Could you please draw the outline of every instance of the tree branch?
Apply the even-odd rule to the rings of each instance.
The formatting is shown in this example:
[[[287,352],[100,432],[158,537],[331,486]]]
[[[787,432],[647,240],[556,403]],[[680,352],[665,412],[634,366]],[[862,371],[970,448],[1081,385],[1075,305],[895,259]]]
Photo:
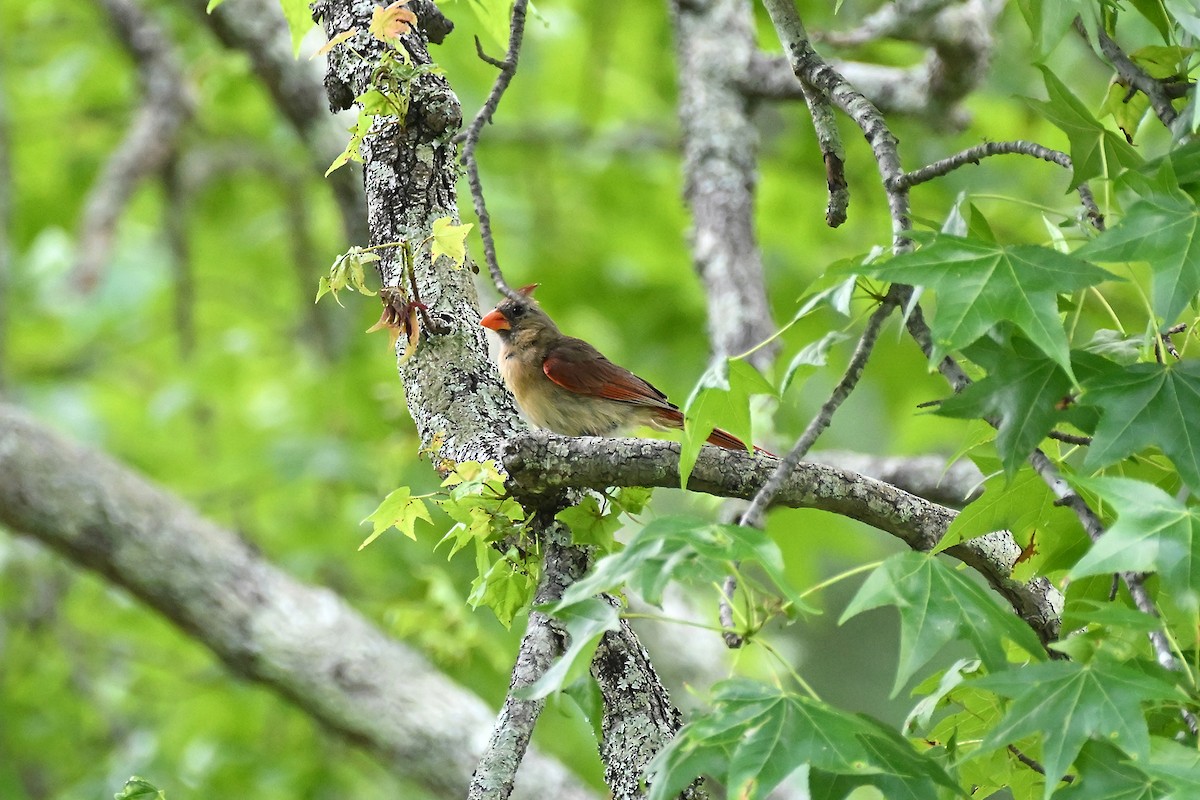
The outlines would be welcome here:
[[[166,32],[132,0],[99,0],[122,44],[135,61],[143,98],[123,140],[109,158],[88,194],[79,229],[72,280],[80,288],[87,291],[95,287],[111,254],[116,227],[123,211],[138,187],[148,176],[156,174],[173,154],[178,134],[191,114],[193,102],[186,89],[183,74]]]
[[[504,468],[523,491],[553,493],[569,488],[601,489],[625,486],[679,487],[679,444],[654,440],[559,436],[543,432],[532,432],[507,439],[502,452]],[[817,508],[860,521],[900,538],[915,550],[928,551],[937,544],[956,515],[954,511],[875,480],[825,465],[801,463],[788,477],[774,498],[775,505],[799,508]],[[1022,550],[1007,532],[998,532],[947,548],[945,552],[977,570],[1046,643],[1058,636],[1063,598],[1049,582],[1041,578],[1025,583],[1012,578],[1012,570]],[[689,490],[725,497],[751,499],[775,469],[772,462],[745,453],[704,447],[686,484]]]
[[[671,0],[670,7],[676,47],[679,116],[682,134],[684,198],[692,213],[690,243],[694,267],[706,291],[710,340],[717,359],[744,352],[773,334],[760,254],[754,230],[755,195],[758,136],[749,116],[748,100],[738,82],[747,69],[755,49],[751,6],[743,0]],[[776,349],[769,347],[756,350],[750,361],[760,368],[769,362]]]
[[[1148,99],[1158,118],[1168,130],[1172,129],[1178,117],[1171,99],[1162,82],[1154,78],[1129,58],[1101,26],[1098,30],[1098,42],[1101,52],[1117,72],[1123,84],[1143,93]],[[1086,35],[1080,25],[1080,30],[1086,40]]]
[[[855,46],[889,38],[915,42],[929,48],[923,64],[905,68],[833,59],[832,66],[882,111],[924,117],[936,127],[962,128],[966,123],[966,114],[958,105],[983,80],[993,51],[993,26],[1004,4],[998,0],[969,0],[965,2],[935,1],[885,5],[852,33],[825,33],[819,38],[832,44]],[[787,58],[758,54],[741,85],[753,96],[769,99],[799,99],[804,96],[802,88],[788,78],[791,68]]]
[[[504,705],[494,724],[491,737],[472,776],[467,800],[507,800],[513,791],[518,769],[524,757],[536,722],[544,706],[544,699],[531,700],[518,697],[516,691],[531,686],[546,673],[554,659],[563,654],[564,634],[549,616],[537,610],[538,606],[560,600],[566,588],[586,572],[589,560],[586,550],[572,546],[570,532],[551,519],[540,537],[545,549],[541,581],[534,597],[525,635],[521,643]]]
[[[607,632],[600,641],[591,665],[591,674],[600,688],[604,707],[601,752],[605,767],[605,779],[612,792],[613,800],[640,800],[646,796],[641,787],[645,769],[656,754],[665,747],[682,726],[682,715],[672,704],[645,650],[626,620],[622,620],[620,630]],[[677,796],[680,800],[705,800],[707,794],[698,780]]]
[[[944,457],[930,455],[918,456],[885,456],[845,451],[828,451],[822,450],[810,455],[806,460],[862,475],[886,483],[935,503],[953,508],[960,508],[980,496],[984,477],[975,465],[965,458],[949,463]]]
[[[424,331],[415,353],[399,367],[409,408],[424,447],[431,448],[435,464],[493,459],[503,439],[520,425],[512,399],[490,361],[478,310],[478,300],[469,269],[437,269],[423,248],[415,254],[414,275],[419,293],[436,325],[450,329],[444,336]],[[379,118],[361,148],[365,164],[367,209],[371,245],[423,241],[438,217],[457,218],[455,181],[458,173],[453,137],[461,124],[461,106],[443,76],[425,73],[409,86],[408,117],[401,126],[395,119]],[[376,63],[385,45],[364,33],[369,27],[372,6],[347,0],[321,0],[313,5],[329,39],[352,28],[360,31],[357,37],[329,52],[326,86],[331,106],[336,110],[349,107],[370,85],[372,65]],[[403,286],[397,247],[379,249],[379,269],[384,286]],[[400,38],[415,64],[431,62],[419,29]],[[352,41],[356,54],[348,51]]]
[[[68,444],[13,407],[0,404],[0,524],[47,544],[78,565],[97,572],[133,594],[212,650],[234,673],[269,687],[337,733],[366,750],[398,775],[417,782],[436,797],[461,797],[492,717],[485,703],[443,677],[410,649],[385,636],[329,590],[300,583],[263,559],[254,546],[199,516],[193,508],[96,451]],[[524,797],[594,798],[564,767],[534,753],[523,764]]]
[[[896,306],[896,299],[890,292],[870,318],[841,379],[785,458],[779,462],[769,478],[754,495],[750,505],[742,515],[739,524],[761,528],[765,511],[780,490],[821,434],[831,423],[833,415],[857,385],[884,323]]]
[[[1016,141],[986,142],[972,147],[921,168],[901,174],[889,185],[889,190],[904,189],[941,177],[962,166],[979,163],[982,158],[1006,154],[1019,154],[1041,159],[1068,169],[1072,169],[1072,161],[1067,154],[1033,142],[1017,140]],[[1086,184],[1081,184],[1078,191],[1090,222],[1097,228],[1102,230],[1104,226],[1104,217],[1097,205],[1090,189]]]
[[[485,124],[490,123],[502,97],[516,73],[523,36],[528,0],[515,0],[511,12],[508,47],[504,61],[500,62],[485,55],[477,38],[476,47],[481,58],[500,70],[487,97],[465,132],[461,135],[462,145],[461,162],[466,168],[471,195],[478,220],[487,268],[495,286],[505,296],[516,298],[516,294],[507,284],[499,267],[488,213],[484,197],[475,153]]]

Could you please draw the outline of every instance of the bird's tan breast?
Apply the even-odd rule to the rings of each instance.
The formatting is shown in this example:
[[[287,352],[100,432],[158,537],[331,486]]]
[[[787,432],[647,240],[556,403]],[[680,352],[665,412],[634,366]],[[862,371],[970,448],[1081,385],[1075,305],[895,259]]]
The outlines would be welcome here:
[[[544,360],[541,354],[523,352],[504,346],[500,350],[499,367],[502,377],[527,419],[535,426],[568,436],[595,435],[606,435],[636,423],[637,409],[626,404],[580,394],[565,389],[548,378],[542,368]]]

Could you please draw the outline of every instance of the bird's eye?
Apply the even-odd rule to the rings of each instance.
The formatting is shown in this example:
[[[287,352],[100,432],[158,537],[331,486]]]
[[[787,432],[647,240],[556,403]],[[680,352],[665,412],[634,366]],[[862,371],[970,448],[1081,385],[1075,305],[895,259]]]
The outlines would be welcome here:
[[[526,308],[521,305],[515,305],[515,303],[510,312],[510,314],[514,319],[522,317],[526,313]]]

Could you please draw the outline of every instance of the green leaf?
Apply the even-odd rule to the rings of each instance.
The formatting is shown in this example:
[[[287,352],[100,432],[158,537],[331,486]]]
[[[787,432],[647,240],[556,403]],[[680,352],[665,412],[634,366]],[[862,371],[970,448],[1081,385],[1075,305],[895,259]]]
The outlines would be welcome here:
[[[734,679],[714,686],[713,710],[690,721],[648,766],[649,800],[664,800],[675,796],[701,774],[711,775],[726,786],[729,796],[745,800],[764,798],[795,770],[808,767],[836,775],[852,776],[864,783],[895,788],[898,784],[908,788],[914,798],[939,797],[939,787],[956,790],[956,786],[932,760],[924,758],[897,734],[865,716],[848,714],[812,699],[744,679]]]
[[[411,489],[407,487],[400,487],[389,494],[374,512],[362,521],[373,523],[373,532],[358,546],[360,551],[371,543],[389,528],[394,527],[402,533],[415,541],[415,523],[419,519],[432,523],[427,507],[421,498],[411,497]]]
[[[1200,37],[1200,16],[1194,0],[1164,0],[1167,10],[1174,22],[1194,37]]]
[[[688,478],[703,445],[714,428],[721,427],[748,443],[752,442],[752,436],[749,397],[754,394],[774,394],[774,388],[754,367],[744,360],[729,358],[714,363],[701,377],[685,405],[685,427],[680,456],[680,474],[681,488],[686,488]]]
[[[1142,159],[1121,135],[1108,129],[1097,120],[1083,103],[1045,66],[1038,67],[1042,71],[1048,95],[1048,101],[1026,100],[1030,105],[1036,108],[1052,123],[1065,132],[1069,140],[1073,170],[1071,189],[1095,177],[1115,178],[1124,169],[1135,168],[1142,164]]]
[[[935,556],[917,552],[906,552],[889,557],[865,581],[842,615],[839,624],[865,611],[892,604],[900,612],[901,638],[897,675],[892,691],[893,697],[913,674],[949,642],[963,638],[971,644],[990,672],[997,672],[1009,667],[1002,641],[1007,638],[1035,658],[1044,658],[1044,651],[1034,632],[1009,610],[1001,608],[995,599],[970,578],[949,568]]]
[[[146,780],[137,776],[132,776],[126,782],[122,790],[114,795],[114,800],[165,800],[165,793]]]
[[[514,618],[530,601],[536,587],[536,579],[521,562],[515,547],[499,559],[485,572],[481,572],[472,583],[472,590],[466,601],[473,609],[483,605],[490,609],[505,628],[510,628]]]
[[[987,377],[970,385],[963,392],[943,400],[936,413],[957,418],[996,418],[1000,424],[996,443],[1006,474],[1012,476],[1050,431],[1063,417],[1061,405],[1072,389],[1071,379],[1055,361],[1048,359],[1042,351],[1023,337],[1013,336],[1008,347],[989,339],[981,339],[964,354],[988,370]]]
[[[443,217],[433,221],[431,236],[431,257],[435,262],[441,256],[446,256],[453,262],[456,267],[463,267],[466,255],[466,249],[465,240],[473,224],[454,225],[451,217]]]
[[[1153,781],[1117,748],[1103,741],[1092,740],[1085,743],[1075,761],[1075,780],[1069,785],[1059,790],[1054,796],[1063,800],[1156,800],[1167,797],[1170,788],[1161,782]]]
[[[1032,468],[1023,468],[1010,480],[1002,475],[996,475],[985,481],[983,494],[964,508],[953,520],[936,551],[995,531],[1009,530],[1020,547],[1033,545],[1031,554],[1040,556],[1036,572],[1040,574],[1071,566],[1084,551],[1089,543],[1072,511],[1056,504],[1056,498],[1041,478]]]
[[[1117,519],[1070,572],[1073,577],[1124,571],[1156,571],[1178,602],[1196,609],[1200,582],[1200,511],[1186,506],[1152,484],[1125,478],[1095,478],[1090,480],[1076,479],[1079,486],[1094,492],[1113,506]]]
[[[593,597],[586,597],[569,604],[559,603],[553,609],[553,615],[565,625],[570,645],[562,656],[533,685],[519,691],[519,695],[525,699],[538,699],[571,685],[587,674],[595,651],[605,632],[618,630],[620,626],[618,610],[607,601]]]
[[[1017,4],[1033,37],[1035,50],[1039,58],[1047,56],[1071,29],[1075,17],[1080,14],[1085,4],[1080,0],[1018,0]]]
[[[1143,261],[1148,263],[1153,273],[1151,302],[1154,313],[1159,317],[1163,329],[1171,326],[1200,290],[1200,211],[1192,200],[1180,191],[1172,194],[1157,194],[1132,206],[1121,222],[1081,248],[1076,254],[1082,258],[1100,262],[1120,262]]]
[[[1113,367],[1085,381],[1082,403],[1100,409],[1101,417],[1084,464],[1085,469],[1095,470],[1121,460],[1150,446],[1157,446],[1172,460],[1184,481],[1195,491],[1200,491],[1200,430],[1195,426],[1200,417],[1200,362],[1186,361],[1167,365],[1146,363],[1125,367]]]
[[[294,57],[298,55],[300,46],[304,38],[315,25],[315,21],[308,0],[279,0],[290,31]]]
[[[572,532],[573,541],[577,544],[594,545],[605,551],[611,550],[613,545],[613,534],[620,529],[619,509],[603,513],[596,497],[588,496],[579,504],[560,511],[555,518],[569,527]]]
[[[780,385],[779,393],[783,395],[796,377],[800,376],[802,380],[812,374],[817,368],[826,366],[829,350],[835,345],[850,338],[847,334],[839,331],[829,331],[820,340],[808,344],[799,351],[789,364]]]
[[[693,518],[667,516],[653,520],[634,535],[623,550],[599,560],[587,575],[567,589],[559,606],[564,608],[598,594],[627,586],[638,593],[649,603],[660,606],[663,590],[671,580],[707,583],[719,582],[734,569],[733,562],[756,563],[797,611],[813,611],[786,580],[783,559],[778,547],[764,532],[754,528],[718,524]]]
[[[1162,0],[1131,0],[1131,5],[1149,21],[1153,24],[1165,42],[1170,42],[1173,37],[1173,23],[1164,5]]]
[[[951,689],[942,705],[946,712],[921,738],[938,749],[929,753],[929,757],[935,757],[941,751],[945,760],[954,765],[954,772],[961,785],[973,787],[972,797],[992,797],[993,793],[1006,788],[1011,790],[1014,797],[1029,798],[1040,792],[1043,781],[1039,775],[1018,761],[1005,750],[981,752],[977,746],[1003,716],[1005,703],[993,693],[975,687],[973,680],[968,680]]]
[[[1140,765],[1144,771],[1152,777],[1170,786],[1173,791],[1170,796],[1175,800],[1200,796],[1200,755],[1194,746],[1187,746],[1166,738],[1155,736],[1151,742],[1151,757],[1148,763]]]
[[[851,299],[857,286],[857,275],[845,276],[845,272],[857,273],[859,269],[868,260],[863,258],[854,258],[840,262],[845,270],[829,270],[810,285],[802,297],[804,301],[793,316],[792,322],[796,322],[822,306],[827,306],[842,316],[849,316]]]
[[[495,47],[499,48],[500,52],[496,57],[501,58],[508,45],[510,12],[512,5],[511,0],[468,0],[467,4],[475,14],[484,30]]]
[[[1128,666],[1102,659],[1087,663],[1050,661],[984,677],[975,685],[1013,699],[1005,718],[988,734],[982,745],[983,750],[990,750],[1035,734],[1041,734],[1043,763],[1047,779],[1044,797],[1049,797],[1058,781],[1067,771],[1085,743],[1094,737],[1106,740],[1140,761],[1149,757],[1150,743],[1148,727],[1140,704],[1145,702],[1183,699],[1175,687]]]
[[[912,735],[919,731],[928,730],[934,714],[950,694],[966,681],[966,675],[978,672],[981,662],[977,659],[959,659],[938,677],[936,687],[916,704],[903,723],[902,730],[906,735]],[[920,686],[914,691],[921,691]]]
[[[937,293],[937,306],[929,323],[935,340],[932,361],[975,342],[1000,321],[1010,321],[1068,374],[1072,375],[1066,334],[1059,317],[1056,294],[1084,288],[1115,276],[1092,265],[1057,251],[1032,245],[1007,246],[942,235],[915,252],[902,254],[868,270],[879,278],[933,288]]]

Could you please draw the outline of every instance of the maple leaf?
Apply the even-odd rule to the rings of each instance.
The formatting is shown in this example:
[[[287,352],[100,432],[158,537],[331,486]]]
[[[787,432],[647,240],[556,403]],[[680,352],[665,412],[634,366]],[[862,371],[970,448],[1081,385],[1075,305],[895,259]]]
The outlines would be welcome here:
[[[369,32],[378,39],[382,41],[387,41],[409,33],[418,20],[415,14],[410,10],[404,7],[410,0],[398,0],[385,8],[376,6],[373,11]]]
[[[1049,100],[1045,101],[1027,100],[1028,104],[1035,107],[1052,123],[1068,136],[1073,173],[1070,188],[1074,189],[1094,177],[1114,177],[1125,168],[1133,168],[1142,164],[1142,159],[1122,135],[1108,129],[1093,116],[1088,109],[1046,66],[1038,65],[1043,74]]]
[[[1032,245],[1009,246],[941,234],[920,249],[865,268],[865,272],[888,280],[929,287],[937,292],[937,304],[929,323],[935,340],[932,361],[937,361],[949,351],[961,349],[975,342],[1000,321],[1010,321],[1072,378],[1067,337],[1058,315],[1057,294],[1084,288],[1116,276],[1077,258],[1050,249]]]
[[[844,712],[807,697],[796,696],[775,687],[735,678],[714,686],[713,711],[690,721],[646,769],[650,773],[649,800],[674,798],[701,773],[719,778],[729,789],[728,796],[746,800],[764,798],[799,767],[810,766],[810,791],[813,797],[843,797],[855,785],[872,784],[892,798],[924,798],[941,796],[938,787],[955,792],[956,786],[933,760],[922,757],[900,735],[867,717]]]
[[[1077,251],[1080,257],[1099,262],[1146,261],[1153,272],[1151,303],[1155,314],[1161,318],[1164,328],[1171,326],[1200,290],[1200,211],[1190,197],[1178,191],[1170,194],[1157,194],[1132,206],[1120,223]]]
[[[422,498],[411,496],[411,488],[401,487],[388,494],[377,510],[363,520],[363,524],[370,521],[373,525],[373,531],[357,549],[361,550],[371,543],[390,527],[394,527],[408,537],[415,540],[414,525],[419,518],[432,523],[428,510]]]
[[[1200,590],[1200,509],[1186,506],[1153,484],[1126,478],[1077,479],[1079,485],[1094,492],[1112,505],[1118,519],[1071,570],[1072,577],[1128,571],[1155,571],[1181,604],[1197,605],[1197,594]]]
[[[1018,470],[1025,459],[1064,415],[1059,403],[1072,389],[1072,381],[1057,363],[1023,337],[1013,337],[1009,347],[988,339],[982,339],[970,348],[966,355],[988,370],[988,375],[940,404],[936,413],[957,418],[995,418],[998,422],[997,447],[1006,473],[1010,476]]]
[[[1195,491],[1200,491],[1200,430],[1195,426],[1200,417],[1200,362],[1188,361],[1165,365],[1146,363],[1123,367],[1114,364],[1093,378],[1084,381],[1084,394],[1081,401],[1100,410],[1101,417],[1084,464],[1085,469],[1095,470],[1121,460],[1150,446],[1157,446],[1173,461],[1185,483]]]
[[[971,643],[991,671],[1003,670],[1008,663],[1001,640],[1009,639],[1037,658],[1044,654],[1044,649],[1030,628],[1009,611],[1002,609],[988,593],[975,582],[947,567],[935,557],[925,553],[909,552],[890,557],[868,577],[841,617],[840,624],[864,611],[886,605],[894,605],[900,613],[901,625],[900,653],[893,693],[897,692],[920,667],[952,640],[965,640]]]
[[[1088,663],[1052,661],[1029,665],[1020,670],[988,675],[973,684],[1013,699],[1005,718],[988,734],[981,746],[983,752],[1034,734],[1042,735],[1042,761],[1046,774],[1045,797],[1049,797],[1086,742],[1095,737],[1118,746],[1132,757],[1144,761],[1150,754],[1150,736],[1141,704],[1146,701],[1183,699],[1174,686],[1124,664],[1098,659]]]
[[[462,267],[466,256],[466,249],[465,240],[473,224],[454,225],[451,217],[443,217],[433,221],[430,239],[431,243],[430,248],[431,257],[435,262],[439,257],[444,255],[452,260],[456,266]]]

